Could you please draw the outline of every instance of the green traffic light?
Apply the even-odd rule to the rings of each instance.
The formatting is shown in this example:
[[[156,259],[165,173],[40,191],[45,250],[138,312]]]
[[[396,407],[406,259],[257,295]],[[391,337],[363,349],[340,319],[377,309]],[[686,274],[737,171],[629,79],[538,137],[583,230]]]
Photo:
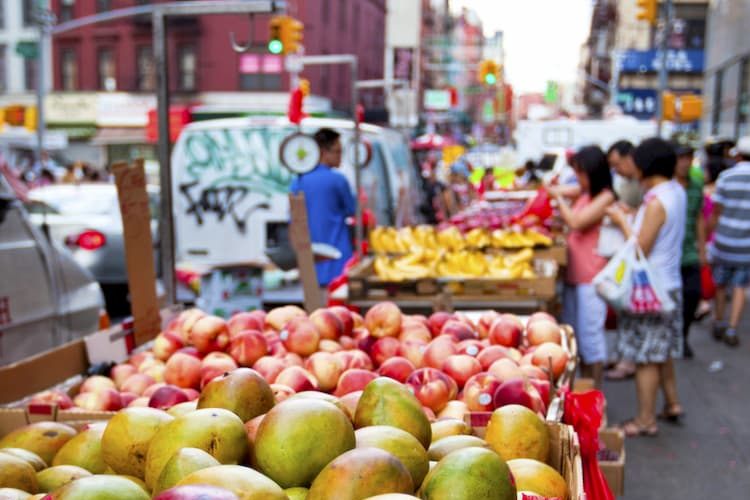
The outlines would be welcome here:
[[[485,75],[485,83],[489,85],[493,85],[497,83],[497,76],[491,73],[489,73]]]
[[[283,44],[280,40],[276,39],[274,39],[268,42],[268,50],[273,54],[278,54],[282,53],[283,49]]]

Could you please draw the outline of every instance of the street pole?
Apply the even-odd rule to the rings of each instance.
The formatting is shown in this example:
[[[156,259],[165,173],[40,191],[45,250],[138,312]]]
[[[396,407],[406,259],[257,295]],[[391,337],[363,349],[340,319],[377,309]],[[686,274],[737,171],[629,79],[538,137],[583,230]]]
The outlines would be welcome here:
[[[40,9],[36,11],[39,34],[37,61],[36,101],[37,113],[37,128],[36,132],[37,138],[37,160],[41,166],[42,161],[42,157],[45,147],[45,133],[46,125],[44,104],[46,89],[47,46],[50,39],[50,29],[54,22],[54,14],[45,9]]]
[[[657,136],[661,137],[662,133],[664,109],[663,102],[663,98],[668,86],[668,74],[667,61],[668,39],[672,25],[673,15],[673,9],[672,0],[665,0],[660,41],[659,56],[660,63],[659,74],[659,82],[657,98],[657,105],[656,110],[658,119],[657,124]]]

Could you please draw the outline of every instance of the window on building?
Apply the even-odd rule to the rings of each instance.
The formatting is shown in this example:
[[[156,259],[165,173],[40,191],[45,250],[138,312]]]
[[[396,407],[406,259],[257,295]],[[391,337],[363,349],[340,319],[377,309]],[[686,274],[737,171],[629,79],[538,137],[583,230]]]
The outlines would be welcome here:
[[[750,58],[746,57],[742,62],[740,66],[740,72],[738,92],[738,99],[737,114],[735,128],[735,137],[741,137],[747,135],[748,131],[748,119],[750,115]]]
[[[6,69],[7,65],[6,56],[6,45],[0,45],[0,92],[3,92],[7,91],[7,84]]]
[[[191,91],[196,89],[196,80],[197,60],[195,46],[191,45],[183,45],[178,50],[178,88],[183,91]]]
[[[72,20],[75,16],[75,11],[74,13],[75,5],[75,0],[61,0],[60,5],[60,21],[64,22]]]
[[[715,74],[714,79],[714,89],[712,103],[711,132],[714,136],[719,133],[721,114],[722,98],[723,76],[723,69],[719,69]]]
[[[116,69],[113,49],[109,48],[99,48],[97,55],[98,83],[100,90],[111,91],[117,90]]]
[[[156,74],[153,54],[153,50],[151,46],[141,46],[137,48],[137,88],[141,91],[154,91],[156,87]]]
[[[61,80],[62,90],[67,91],[73,91],[78,90],[78,74],[77,55],[74,49],[69,48],[61,50],[60,60]]]
[[[24,88],[28,91],[36,90],[37,80],[36,76],[37,72],[37,59],[23,58],[24,70]]]
[[[22,7],[22,22],[24,27],[32,26],[35,24],[34,13],[34,8],[35,0],[23,0]]]
[[[103,12],[111,10],[111,0],[97,0],[96,3],[97,12]]]

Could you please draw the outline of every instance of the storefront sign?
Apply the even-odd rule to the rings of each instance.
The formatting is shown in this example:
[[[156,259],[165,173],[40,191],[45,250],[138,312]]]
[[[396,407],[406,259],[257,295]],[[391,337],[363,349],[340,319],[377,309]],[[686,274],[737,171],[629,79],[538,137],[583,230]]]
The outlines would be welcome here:
[[[427,110],[447,110],[451,108],[451,95],[449,90],[441,90],[429,89],[424,91],[424,108]]]
[[[156,107],[156,100],[155,96],[124,93],[100,93],[98,96],[96,120],[96,124],[100,127],[145,127],[148,123],[148,111]]]
[[[54,93],[48,94],[45,98],[45,119],[48,124],[53,125],[94,125],[97,121],[98,98],[96,93]]]
[[[622,55],[620,60],[621,70],[624,73],[646,73],[658,71],[661,65],[661,59],[657,50],[648,50],[644,51],[634,50],[627,50]],[[667,67],[670,72],[687,73],[702,73],[704,70],[704,50],[675,50],[671,49],[667,51]]]

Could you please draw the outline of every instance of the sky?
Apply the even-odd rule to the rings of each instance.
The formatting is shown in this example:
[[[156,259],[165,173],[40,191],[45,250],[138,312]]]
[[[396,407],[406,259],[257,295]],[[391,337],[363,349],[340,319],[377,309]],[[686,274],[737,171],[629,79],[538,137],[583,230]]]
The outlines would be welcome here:
[[[547,81],[572,82],[576,81],[581,46],[588,36],[590,27],[592,0],[451,0],[452,8],[468,7],[476,11],[482,21],[485,35],[490,35],[499,30],[504,32],[505,54],[505,76],[517,92],[544,91]]]

